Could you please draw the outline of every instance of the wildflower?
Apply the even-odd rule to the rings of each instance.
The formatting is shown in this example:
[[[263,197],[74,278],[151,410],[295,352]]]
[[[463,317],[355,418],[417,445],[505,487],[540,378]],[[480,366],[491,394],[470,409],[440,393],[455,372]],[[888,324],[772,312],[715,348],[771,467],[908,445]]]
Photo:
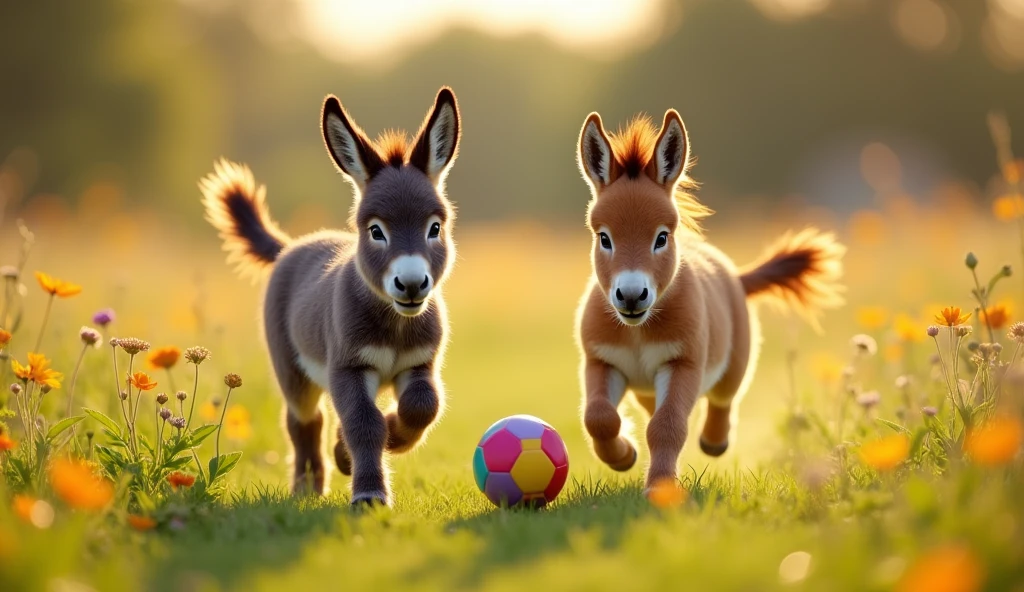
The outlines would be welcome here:
[[[176,396],[177,400],[182,401],[182,402],[186,400],[188,395],[185,391],[177,391]]]
[[[167,408],[165,407],[160,409],[159,414],[160,418],[166,421],[170,419],[173,413]]]
[[[187,424],[187,420],[183,417],[172,417],[169,422],[172,426],[180,430],[185,428]]]
[[[95,329],[85,326],[83,326],[80,331],[80,340],[87,345],[98,345],[98,344],[102,338],[101,334]]]
[[[159,393],[156,398],[157,403],[161,405],[164,405],[168,400],[168,396],[164,393]]]
[[[994,466],[1006,464],[1012,461],[1019,451],[1024,434],[1024,427],[1018,418],[1007,416],[995,416],[981,426],[969,431],[964,442],[964,451],[979,465]]]
[[[864,408],[866,410],[868,410],[879,404],[881,400],[881,394],[876,390],[865,392],[857,396],[856,400],[857,404]]]
[[[116,345],[118,345],[130,355],[134,356],[139,353],[150,349],[150,344],[140,339],[134,338],[120,338],[116,340]]]
[[[13,358],[11,362],[12,369],[16,377],[23,381],[30,381],[32,374],[32,370],[30,365],[23,365]]]
[[[22,494],[18,494],[13,497],[12,502],[12,508],[17,516],[26,522],[31,523],[31,515],[33,507],[37,501],[36,499],[28,495]]]
[[[12,439],[5,433],[0,433],[0,452],[13,450],[17,446],[17,442]]]
[[[896,434],[877,439],[866,443],[861,446],[859,453],[861,460],[867,465],[879,471],[890,471],[899,466],[907,457],[909,453],[910,442],[904,434]]]
[[[973,328],[969,325],[960,325],[956,327],[956,334],[960,337],[965,337],[973,332]]]
[[[177,363],[181,355],[181,349],[172,346],[155,349],[148,355],[147,360],[148,364],[153,368],[169,369]]]
[[[1024,200],[1021,196],[1015,195],[1004,195],[995,199],[992,205],[993,214],[998,220],[1006,222],[1015,220],[1024,214]]]
[[[923,415],[930,417],[935,417],[938,413],[938,409],[933,406],[924,406],[921,410]]]
[[[141,391],[148,391],[153,389],[157,386],[157,382],[153,381],[145,372],[137,372],[128,376],[128,380],[131,386],[137,388]]]
[[[56,388],[60,388],[60,382],[63,378],[63,374],[54,370],[49,367],[50,362],[44,355],[31,352],[27,354],[28,360],[28,365],[23,365],[12,358],[12,368],[16,376],[23,381],[31,381],[43,387]]]
[[[89,466],[84,462],[62,458],[56,460],[50,465],[49,472],[50,482],[55,493],[69,505],[75,508],[87,510],[100,510],[107,506],[114,497],[114,488],[110,482],[95,475]]]
[[[245,440],[252,436],[251,417],[249,411],[243,406],[237,404],[229,407],[225,417],[225,432],[227,437],[234,440]]]
[[[902,390],[908,388],[911,384],[911,377],[907,375],[899,375],[895,380],[895,387]]]
[[[968,268],[972,270],[976,268],[978,261],[977,257],[972,252],[968,252],[965,258],[965,264]]]
[[[10,392],[16,396],[20,395],[23,389],[21,384],[16,383],[12,383],[9,388]]]
[[[861,355],[872,356],[877,352],[877,343],[871,336],[864,334],[856,334],[851,339],[851,344],[853,345],[855,352]]]
[[[12,334],[6,330],[0,329],[0,347],[6,346],[10,342],[12,338]]]
[[[138,531],[147,531],[156,527],[157,523],[154,519],[146,516],[132,514],[128,514],[127,521],[132,528]]]
[[[1024,322],[1019,322],[1019,321],[1012,324],[1007,332],[1007,336],[1009,339],[1018,343],[1024,343]]]
[[[895,592],[976,592],[981,589],[984,578],[982,565],[970,549],[960,545],[947,545],[930,550],[916,560],[906,571],[896,585]]]
[[[229,388],[233,389],[238,388],[242,386],[242,379],[238,374],[230,373],[224,377],[224,382]]]
[[[173,489],[177,489],[180,487],[189,487],[193,486],[196,480],[196,476],[185,473],[176,471],[168,475],[167,479]]]
[[[128,399],[129,395],[127,391],[123,390],[121,390],[119,394],[119,398],[123,401]]]
[[[70,297],[79,294],[82,290],[81,286],[60,280],[42,272],[36,271],[35,276],[43,290],[52,295],[64,298]]]
[[[929,337],[933,337],[933,338],[937,336],[939,331],[939,327],[935,325],[931,325],[927,328],[926,332]]]
[[[990,328],[996,330],[1001,329],[1009,324],[1010,316],[1010,310],[1007,304],[1002,303],[997,305],[991,306],[986,308],[982,317],[983,322]]]
[[[972,313],[967,313],[966,315],[962,315],[959,307],[950,306],[945,308],[938,314],[934,317],[938,325],[952,327],[963,325],[971,317]]]
[[[186,349],[184,353],[184,356],[188,362],[193,364],[198,365],[205,361],[210,355],[209,350],[204,347],[198,346],[194,346]]]
[[[859,325],[868,330],[878,329],[886,325],[888,318],[888,311],[883,307],[873,306],[871,307],[861,307],[857,312],[857,321]]]
[[[919,323],[905,313],[901,313],[895,317],[894,324],[894,328],[897,335],[902,341],[911,342],[921,342],[924,338],[921,333]]]
[[[92,318],[93,323],[97,324],[102,328],[104,328],[115,320],[116,316],[113,310],[109,308],[105,308],[95,313]]]
[[[687,496],[686,492],[675,479],[666,478],[657,481],[648,489],[647,496],[652,505],[659,508],[664,509],[672,508],[680,506],[685,500]]]

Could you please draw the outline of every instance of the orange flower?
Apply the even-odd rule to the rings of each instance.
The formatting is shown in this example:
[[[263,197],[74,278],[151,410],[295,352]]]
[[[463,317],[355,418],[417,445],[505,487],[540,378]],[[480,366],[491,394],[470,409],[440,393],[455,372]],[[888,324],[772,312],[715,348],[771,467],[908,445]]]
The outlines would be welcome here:
[[[1007,416],[997,416],[992,418],[980,427],[971,430],[965,439],[963,449],[978,465],[995,466],[1006,464],[1012,461],[1020,449],[1024,433],[1024,429],[1019,418]]]
[[[180,358],[181,352],[179,348],[172,346],[155,349],[147,355],[147,361],[152,368],[168,369],[174,366]]]
[[[37,500],[28,495],[20,494],[14,496],[12,502],[13,509],[16,515],[26,522],[31,523],[31,515],[32,509]]]
[[[977,557],[969,548],[959,545],[946,545],[930,550],[918,558],[905,572],[895,588],[896,592],[976,592],[981,589],[984,578],[983,568]]]
[[[10,342],[12,338],[12,334],[6,330],[0,329],[0,348],[6,345]]]
[[[63,378],[63,374],[54,370],[49,367],[50,362],[44,355],[31,352],[27,354],[29,365],[23,365],[12,359],[12,368],[15,374],[19,379],[27,381],[31,380],[41,386],[47,386],[53,389],[60,388],[60,382]]]
[[[1020,196],[1012,195],[1005,195],[999,197],[993,202],[992,207],[993,214],[998,220],[1006,222],[1015,220],[1024,214],[1024,200]]]
[[[649,490],[647,496],[653,506],[663,509],[674,508],[680,506],[686,499],[687,493],[676,480],[667,478],[656,481]]]
[[[158,383],[154,381],[144,372],[137,372],[128,376],[128,380],[131,385],[132,386],[142,391],[148,391],[156,388]]]
[[[156,527],[157,523],[155,520],[149,517],[133,514],[129,514],[127,518],[128,524],[134,529],[140,531],[147,531]]]
[[[1001,329],[1009,324],[1011,318],[1009,304],[1001,303],[986,308],[982,317],[983,322],[992,329],[996,330]]]
[[[972,313],[968,313],[965,315],[961,315],[961,308],[951,306],[943,309],[940,313],[935,315],[935,319],[938,324],[950,327],[952,327],[965,324],[972,315]]]
[[[106,507],[114,497],[114,489],[112,484],[107,480],[95,475],[89,465],[81,461],[62,458],[54,461],[50,466],[49,471],[50,482],[54,492],[70,506],[80,509],[97,511]]]
[[[919,342],[924,340],[926,336],[925,327],[908,315],[904,313],[900,313],[894,320],[894,328],[896,333],[901,340],[908,342]]]
[[[862,307],[857,310],[857,321],[859,325],[865,329],[871,330],[880,328],[886,325],[889,315],[888,311],[883,307],[876,306]]]
[[[909,439],[904,434],[897,434],[877,439],[863,444],[860,449],[859,455],[863,463],[879,471],[889,471],[898,467],[908,457],[910,445]]]
[[[64,298],[70,297],[78,294],[83,290],[81,286],[52,277],[45,273],[37,271],[35,275],[42,289],[52,295]]]
[[[194,485],[196,478],[195,476],[181,472],[175,472],[168,475],[167,480],[171,484],[172,488],[177,489],[180,487],[190,487]]]
[[[0,434],[0,451],[9,451],[14,449],[18,444],[6,434]]]

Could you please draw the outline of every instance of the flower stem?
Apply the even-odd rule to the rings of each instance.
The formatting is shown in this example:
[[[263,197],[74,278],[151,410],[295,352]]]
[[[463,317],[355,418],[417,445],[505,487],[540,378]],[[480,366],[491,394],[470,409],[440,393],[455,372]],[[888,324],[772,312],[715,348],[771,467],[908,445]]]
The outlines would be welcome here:
[[[48,300],[43,319],[33,351],[38,352],[43,338],[52,307],[53,302],[55,298],[55,294],[51,294]]]
[[[191,420],[193,416],[195,403],[197,394],[198,382],[198,376],[199,364],[195,364],[195,371],[194,386],[191,399],[189,415],[188,416],[186,426],[187,430],[190,426]]]
[[[215,443],[215,458],[220,456],[219,451],[219,444],[221,433],[229,402],[231,393],[233,389],[229,386],[226,396],[222,411],[221,417],[218,425],[217,436]]]
[[[984,293],[977,276],[976,270],[972,267],[971,272],[976,287],[975,292],[980,306],[981,316],[983,316],[983,324],[986,328],[988,333],[990,343],[994,343],[995,340],[992,328],[990,323],[987,309],[988,307],[988,295]]]
[[[82,349],[78,358],[70,383],[68,391],[68,400],[66,413],[66,417],[70,417],[72,412],[73,402],[73,397],[78,375],[86,352],[91,345],[85,344]]]

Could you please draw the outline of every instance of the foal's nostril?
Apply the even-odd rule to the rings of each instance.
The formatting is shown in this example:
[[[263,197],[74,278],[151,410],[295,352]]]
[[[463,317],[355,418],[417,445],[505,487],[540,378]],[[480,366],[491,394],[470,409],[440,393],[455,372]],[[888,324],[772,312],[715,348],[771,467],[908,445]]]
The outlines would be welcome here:
[[[625,299],[620,289],[616,289],[616,294],[615,292],[616,298],[620,301],[624,301]]]
[[[639,297],[639,301],[642,302],[646,300],[648,296],[648,289],[645,287],[642,291]]]
[[[423,281],[421,285],[420,286],[420,290],[422,291],[427,289],[429,285],[429,276],[425,276]]]
[[[397,289],[401,291],[405,291],[406,287],[397,277],[395,277],[394,282]]]

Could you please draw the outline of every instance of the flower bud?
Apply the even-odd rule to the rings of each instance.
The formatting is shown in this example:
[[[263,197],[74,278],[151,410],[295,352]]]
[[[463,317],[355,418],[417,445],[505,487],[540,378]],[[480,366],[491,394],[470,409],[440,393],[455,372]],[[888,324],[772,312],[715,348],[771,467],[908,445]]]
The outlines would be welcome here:
[[[164,393],[159,393],[156,398],[157,403],[161,405],[164,405],[168,400],[168,396]]]
[[[238,388],[242,386],[242,381],[241,377],[237,374],[233,373],[229,373],[224,377],[224,382],[228,387],[233,389]]]
[[[929,417],[933,417],[937,415],[938,411],[936,407],[932,406],[924,406],[921,410],[924,415]]]
[[[128,393],[124,390],[122,390],[119,394],[119,398],[123,401],[128,399]]]
[[[187,393],[184,391],[177,391],[176,396],[177,400],[181,401],[185,401],[187,398]]]
[[[165,408],[161,408],[159,412],[159,416],[165,421],[169,420],[171,418],[172,414],[172,413],[168,408],[164,407]]]
[[[20,395],[23,389],[21,384],[16,383],[12,383],[9,388],[10,388],[10,392],[15,395]]]
[[[935,325],[930,325],[927,329],[927,334],[929,337],[933,337],[933,338],[937,336],[939,332],[939,327]]]
[[[977,257],[972,252],[968,252],[965,258],[965,263],[968,268],[972,270],[975,269],[978,263]]]

